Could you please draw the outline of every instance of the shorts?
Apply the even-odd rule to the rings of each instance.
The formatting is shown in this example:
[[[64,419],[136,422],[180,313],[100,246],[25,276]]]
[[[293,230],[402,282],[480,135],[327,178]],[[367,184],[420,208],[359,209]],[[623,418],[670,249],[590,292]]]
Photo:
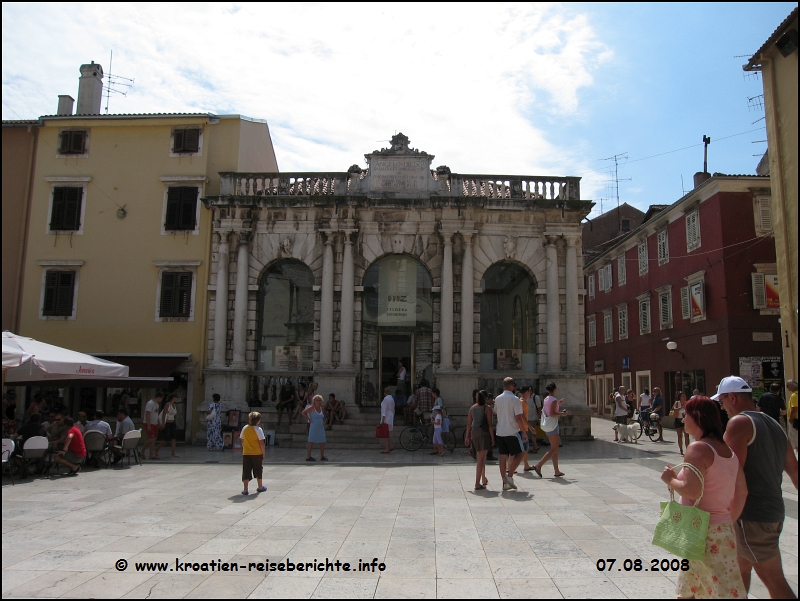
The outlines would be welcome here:
[[[71,451],[67,450],[63,456],[63,459],[70,463],[79,465],[84,461],[85,457],[80,457]]]
[[[471,447],[476,452],[491,450],[491,433],[480,430],[473,430],[471,437]]]
[[[167,442],[176,439],[177,428],[174,421],[172,422],[166,422],[162,431],[161,430],[162,441]]]
[[[628,416],[626,415],[622,415],[624,416],[615,416],[615,423],[618,424],[627,425],[628,421]]]
[[[675,430],[676,429],[683,429],[684,427],[684,423],[682,418],[675,418],[674,423]]]
[[[753,563],[761,563],[774,557],[780,553],[779,539],[783,526],[783,522],[757,522],[739,519],[735,522],[734,527],[736,532],[738,556],[746,559]]]
[[[254,478],[261,479],[263,475],[262,455],[243,455],[242,481],[248,481]]]
[[[545,432],[546,436],[560,435],[560,430],[558,425],[555,429],[549,432]]]
[[[145,431],[149,439],[157,439],[159,431],[158,425],[150,424],[145,424]]]
[[[511,436],[496,436],[496,440],[498,451],[500,455],[517,455],[523,452],[523,445],[521,436],[519,433]]]

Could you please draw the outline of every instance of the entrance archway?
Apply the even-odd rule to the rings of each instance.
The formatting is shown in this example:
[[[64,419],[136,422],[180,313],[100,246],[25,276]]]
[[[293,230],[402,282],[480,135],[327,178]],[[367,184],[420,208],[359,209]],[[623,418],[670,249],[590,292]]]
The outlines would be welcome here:
[[[535,297],[535,281],[522,266],[510,262],[502,262],[493,265],[486,271],[481,281],[480,362],[481,373],[502,372],[515,377],[513,372],[533,373],[536,369],[535,353],[537,319]]]
[[[383,390],[388,385],[393,393],[398,386],[398,374],[403,368],[406,372],[406,380],[399,385],[407,396],[417,381],[424,377],[430,379],[432,374],[433,354],[433,305],[431,292],[432,280],[428,271],[422,263],[410,255],[399,254],[385,256],[374,262],[365,272],[363,283],[361,347],[362,367],[362,405],[379,405]]]

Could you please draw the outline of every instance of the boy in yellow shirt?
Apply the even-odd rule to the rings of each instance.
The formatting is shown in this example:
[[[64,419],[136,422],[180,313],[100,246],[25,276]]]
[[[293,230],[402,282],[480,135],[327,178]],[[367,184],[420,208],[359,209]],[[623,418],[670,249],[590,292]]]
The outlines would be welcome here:
[[[265,456],[265,437],[260,425],[262,418],[261,414],[257,412],[251,412],[248,416],[248,423],[239,434],[243,444],[243,470],[242,474],[243,488],[242,495],[249,495],[249,481],[255,477],[258,484],[257,492],[264,492],[268,489],[262,483],[263,471],[262,462]]]

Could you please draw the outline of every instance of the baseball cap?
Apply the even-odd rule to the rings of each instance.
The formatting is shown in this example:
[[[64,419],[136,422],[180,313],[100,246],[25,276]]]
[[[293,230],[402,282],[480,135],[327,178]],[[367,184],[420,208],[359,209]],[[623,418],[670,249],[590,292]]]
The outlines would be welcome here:
[[[733,393],[739,393],[752,392],[752,389],[746,381],[740,377],[734,376],[730,376],[722,379],[718,387],[717,394],[711,397],[713,400],[717,400],[722,394]]]

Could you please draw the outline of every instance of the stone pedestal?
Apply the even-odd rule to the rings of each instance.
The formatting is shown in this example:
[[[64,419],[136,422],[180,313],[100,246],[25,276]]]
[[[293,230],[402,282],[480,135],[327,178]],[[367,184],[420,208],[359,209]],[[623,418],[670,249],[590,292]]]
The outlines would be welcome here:
[[[317,393],[323,396],[324,402],[327,402],[329,393],[334,393],[337,399],[344,401],[350,408],[355,407],[356,389],[356,371],[347,372],[340,369],[335,372],[320,371],[315,374],[315,381],[318,385]]]
[[[560,418],[560,426],[570,428],[568,435],[570,440],[591,440],[591,410],[586,402],[586,381],[588,376],[583,373],[556,372],[543,374],[540,377],[541,386],[540,393],[543,397],[547,394],[543,387],[554,381],[558,388],[557,397],[566,399],[561,408],[570,412],[568,416]]]
[[[455,409],[457,414],[466,414],[466,410],[472,405],[472,391],[477,387],[478,381],[477,374],[473,377],[462,373],[450,372],[444,372],[438,371],[435,376],[436,386],[440,389],[441,395],[445,402],[445,406],[451,414]]]
[[[205,398],[196,400],[195,404],[197,408],[204,415],[212,398],[213,393],[219,394],[223,413],[231,409],[237,409],[247,413],[249,409],[249,400],[247,395],[249,371],[245,370],[209,367],[204,370],[205,378]],[[193,444],[203,444],[206,439],[206,420],[201,417],[200,428],[195,434]]]

